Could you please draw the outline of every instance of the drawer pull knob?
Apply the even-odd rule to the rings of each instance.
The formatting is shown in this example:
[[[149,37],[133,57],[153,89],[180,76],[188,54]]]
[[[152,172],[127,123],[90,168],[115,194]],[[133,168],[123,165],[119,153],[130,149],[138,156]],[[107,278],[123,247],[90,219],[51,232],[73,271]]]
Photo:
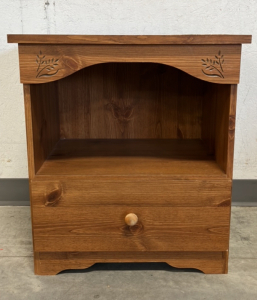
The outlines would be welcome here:
[[[137,224],[138,220],[138,219],[137,215],[133,213],[130,213],[126,215],[125,219],[125,223],[129,226],[133,226]]]

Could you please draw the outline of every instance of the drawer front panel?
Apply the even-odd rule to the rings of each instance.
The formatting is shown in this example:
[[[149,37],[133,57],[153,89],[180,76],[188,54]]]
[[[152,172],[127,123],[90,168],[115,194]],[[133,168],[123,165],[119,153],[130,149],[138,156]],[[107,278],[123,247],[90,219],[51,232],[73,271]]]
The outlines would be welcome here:
[[[34,250],[39,252],[64,251],[223,251],[228,250],[230,207],[150,207],[127,206],[99,206],[69,207],[33,207],[33,220]],[[128,226],[125,222],[125,216],[129,213],[135,213],[138,217],[138,223],[134,226]]]
[[[102,178],[96,177],[95,179],[87,180],[72,180],[68,179],[49,181],[42,181],[36,180],[31,182],[32,205],[39,207],[53,206],[58,207],[71,207],[89,205],[119,205],[160,206],[158,205],[171,206],[188,207],[192,206],[199,207],[208,207],[229,206],[231,197],[231,180],[227,179],[223,180],[172,180],[164,177],[132,178],[116,177]]]

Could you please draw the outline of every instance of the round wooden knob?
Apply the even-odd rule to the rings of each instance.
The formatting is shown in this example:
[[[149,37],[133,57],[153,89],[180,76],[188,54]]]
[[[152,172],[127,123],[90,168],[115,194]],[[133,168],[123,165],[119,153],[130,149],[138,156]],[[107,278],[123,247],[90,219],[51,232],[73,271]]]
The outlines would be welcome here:
[[[125,223],[129,226],[133,226],[137,224],[138,220],[138,219],[137,215],[133,213],[130,213],[126,215],[125,219]]]

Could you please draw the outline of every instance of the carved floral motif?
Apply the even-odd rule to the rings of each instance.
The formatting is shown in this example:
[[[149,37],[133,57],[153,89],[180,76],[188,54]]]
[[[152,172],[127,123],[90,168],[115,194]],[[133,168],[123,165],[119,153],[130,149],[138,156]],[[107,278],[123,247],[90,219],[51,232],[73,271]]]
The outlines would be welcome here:
[[[217,77],[224,78],[224,74],[223,66],[222,66],[224,63],[224,57],[221,53],[221,51],[219,51],[217,56],[216,54],[214,59],[208,59],[210,58],[204,59],[202,59],[202,66],[204,66],[204,69],[203,67],[202,71],[206,76],[213,77]]]
[[[37,54],[36,62],[38,65],[36,78],[45,77],[50,77],[55,75],[58,73],[59,69],[58,65],[59,59],[51,58],[53,59],[46,59],[45,55],[43,55],[41,51],[40,51],[38,55]]]

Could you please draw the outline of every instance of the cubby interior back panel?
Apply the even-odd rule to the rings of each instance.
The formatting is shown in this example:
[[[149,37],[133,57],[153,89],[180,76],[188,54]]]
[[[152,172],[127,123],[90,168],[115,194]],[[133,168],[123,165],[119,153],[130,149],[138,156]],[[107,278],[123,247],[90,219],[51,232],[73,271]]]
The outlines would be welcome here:
[[[61,138],[72,139],[105,138],[133,138],[137,139],[162,138],[184,138],[194,139],[201,138],[202,102],[205,82],[197,79],[179,70],[165,65],[149,63],[106,63],[92,66],[81,70],[68,77],[58,81],[59,99],[60,129]]]

